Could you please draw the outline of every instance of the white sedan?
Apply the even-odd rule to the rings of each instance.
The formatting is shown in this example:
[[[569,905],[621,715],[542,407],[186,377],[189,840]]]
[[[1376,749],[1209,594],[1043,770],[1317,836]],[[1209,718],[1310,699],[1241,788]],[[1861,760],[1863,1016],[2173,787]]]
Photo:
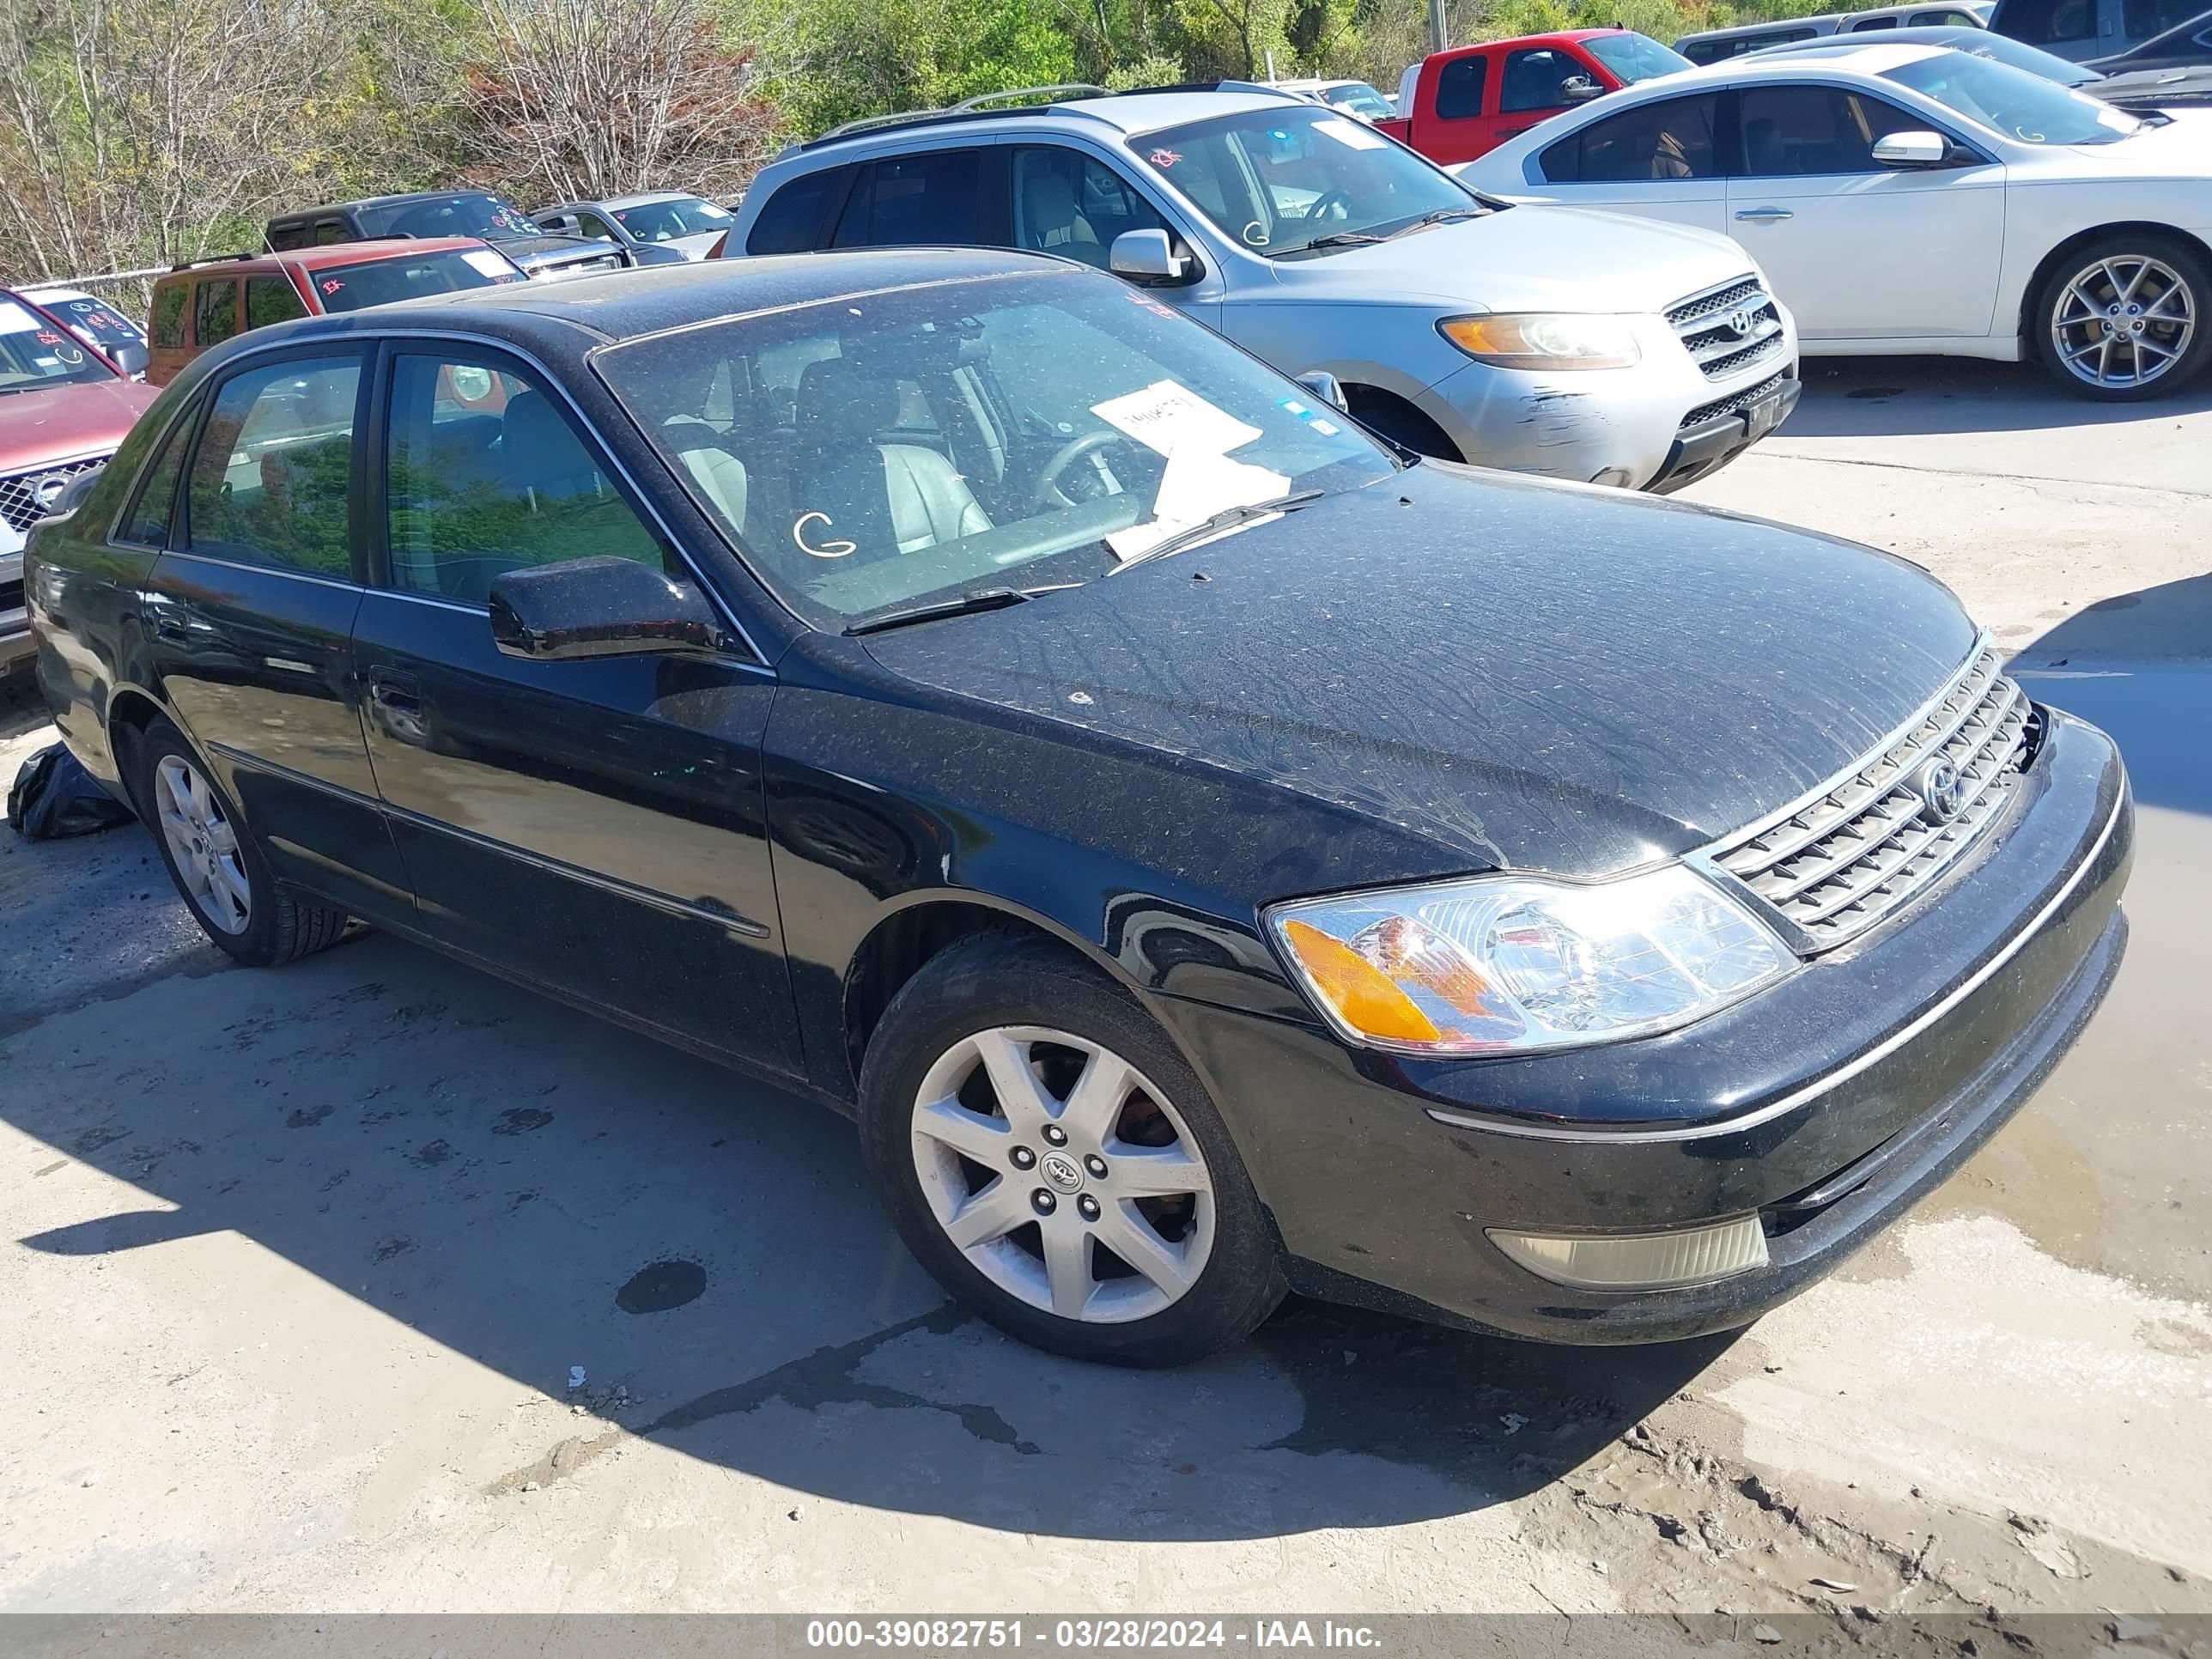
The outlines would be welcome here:
[[[2146,397],[2179,387],[2212,355],[2212,122],[2137,117],[1993,59],[1936,47],[1880,45],[1814,58],[1747,59],[1643,82],[1544,123],[1457,171],[1465,181],[1498,195],[1609,209],[1733,234],[1753,255],[1796,315],[1806,355],[1942,354],[2014,361],[2033,354],[2073,390],[2106,400]]]

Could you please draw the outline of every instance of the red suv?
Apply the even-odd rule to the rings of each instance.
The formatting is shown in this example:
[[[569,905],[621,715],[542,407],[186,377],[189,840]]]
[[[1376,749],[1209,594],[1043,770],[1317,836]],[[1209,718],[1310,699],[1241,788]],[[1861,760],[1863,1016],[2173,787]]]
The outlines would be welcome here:
[[[29,528],[54,507],[72,481],[107,461],[157,392],[154,387],[134,383],[47,315],[8,290],[0,289],[0,672],[33,653],[23,590],[22,549]]]
[[[303,316],[353,310],[427,295],[526,280],[522,271],[504,253],[476,239],[400,237],[255,254],[242,253],[180,265],[155,282],[150,311],[149,381],[163,386],[201,351],[246,331]]]

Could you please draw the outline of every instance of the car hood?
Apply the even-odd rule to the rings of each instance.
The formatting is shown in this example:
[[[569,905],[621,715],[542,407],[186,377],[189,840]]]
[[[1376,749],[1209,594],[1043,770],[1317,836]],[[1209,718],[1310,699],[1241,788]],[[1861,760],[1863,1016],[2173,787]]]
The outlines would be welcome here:
[[[2212,180],[2212,123],[2185,114],[2166,124],[2153,125],[2115,143],[2072,146],[2069,153],[2081,158],[2100,183],[2136,180]],[[2173,222],[2186,224],[2193,222],[2185,216]]]
[[[118,380],[56,386],[0,394],[0,475],[22,472],[47,464],[114,451],[143,410],[159,396],[160,388]]]
[[[2212,101],[2212,68],[2184,68],[2118,73],[2081,88],[2091,94],[2133,110],[2163,108],[2172,105],[2200,106]]]
[[[1313,258],[1274,261],[1275,279],[1285,289],[1358,301],[1424,302],[1469,310],[1657,313],[1691,294],[1742,275],[1753,266],[1749,257],[1729,239],[1697,228],[1585,209],[1528,204],[1374,245],[1352,246]]]
[[[916,684],[1269,784],[1339,815],[1347,808],[1435,844],[1439,869],[1521,868],[1596,877],[1686,852],[1769,814],[1853,765],[1915,714],[1963,665],[1977,634],[1948,591],[1916,565],[1836,539],[1705,509],[1426,463],[1380,483],[1029,604],[868,636],[875,659]]]

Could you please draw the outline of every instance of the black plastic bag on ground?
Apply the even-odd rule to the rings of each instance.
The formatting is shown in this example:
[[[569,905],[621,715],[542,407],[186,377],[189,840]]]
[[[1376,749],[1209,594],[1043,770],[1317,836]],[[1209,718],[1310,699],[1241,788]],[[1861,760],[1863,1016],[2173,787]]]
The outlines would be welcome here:
[[[7,815],[9,826],[27,840],[50,840],[90,834],[132,820],[136,815],[94,781],[62,744],[57,743],[31,756],[21,766],[8,796]]]

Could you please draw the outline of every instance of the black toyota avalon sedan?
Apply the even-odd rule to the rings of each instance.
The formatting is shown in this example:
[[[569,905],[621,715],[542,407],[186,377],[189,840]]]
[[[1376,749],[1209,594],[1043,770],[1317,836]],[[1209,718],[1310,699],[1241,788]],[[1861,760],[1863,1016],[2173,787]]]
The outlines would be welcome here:
[[[1109,276],[1042,257],[911,249],[713,264],[475,292],[260,330],[194,362],[76,506],[34,533],[29,585],[44,690],[73,751],[143,817],[200,925],[240,963],[274,965],[326,945],[358,918],[851,1112],[880,1194],[909,1245],[948,1287],[1009,1331],[1060,1352],[1133,1364],[1184,1361],[1241,1339],[1291,1289],[1533,1338],[1620,1343],[1735,1328],[1836,1265],[1997,1130],[2081,1031],[2119,962],[2132,819],[2122,763],[2103,734],[2025,697],[1947,590],[1911,564],[1829,538],[1705,511],[1415,459],[1364,434],[1330,402]]]

